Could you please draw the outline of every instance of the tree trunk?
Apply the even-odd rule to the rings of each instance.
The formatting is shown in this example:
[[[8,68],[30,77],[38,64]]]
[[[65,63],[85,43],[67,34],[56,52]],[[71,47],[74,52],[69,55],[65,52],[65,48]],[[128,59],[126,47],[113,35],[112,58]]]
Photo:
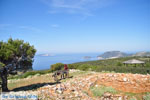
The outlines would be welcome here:
[[[9,91],[7,85],[7,71],[4,67],[4,69],[1,75],[2,85],[2,92],[6,92]]]

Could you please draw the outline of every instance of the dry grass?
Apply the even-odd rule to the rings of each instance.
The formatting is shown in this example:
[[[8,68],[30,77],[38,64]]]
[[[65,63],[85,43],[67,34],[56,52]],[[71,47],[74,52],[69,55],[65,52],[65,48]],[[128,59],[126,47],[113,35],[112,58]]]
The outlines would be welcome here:
[[[27,86],[35,84],[40,84],[44,83],[47,84],[45,83],[50,84],[56,82],[53,80],[52,73],[48,73],[50,74],[40,75],[36,76],[38,75],[30,76],[28,77],[23,79],[19,79],[9,80],[8,85],[9,90],[13,90],[13,89],[25,86]],[[77,77],[83,77],[81,76],[87,75],[88,72],[78,71],[76,72],[70,72],[70,76]],[[72,78],[68,78],[66,79],[60,81],[63,82],[64,82],[71,79]],[[60,78],[59,76],[58,78]]]
[[[22,87],[23,86],[27,86],[33,84],[43,83],[47,83],[54,82],[52,76],[51,78],[51,74],[45,74],[47,75],[35,76],[34,76],[27,78],[15,80],[10,81],[8,84],[8,88],[11,90],[15,88]]]

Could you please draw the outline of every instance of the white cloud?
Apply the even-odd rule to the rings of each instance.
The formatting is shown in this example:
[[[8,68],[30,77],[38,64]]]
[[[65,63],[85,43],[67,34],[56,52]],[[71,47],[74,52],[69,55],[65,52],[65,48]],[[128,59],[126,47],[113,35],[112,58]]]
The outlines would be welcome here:
[[[0,24],[0,29],[4,29],[12,25],[10,24]]]
[[[0,24],[0,30],[10,30],[14,29],[18,30],[22,29],[20,30],[25,30],[34,32],[38,32],[39,33],[43,31],[41,29],[30,26],[18,26],[11,24]],[[54,26],[57,27],[59,26]]]
[[[79,14],[88,16],[92,16],[94,14],[91,12],[99,8],[104,7],[112,3],[112,0],[107,1],[109,0],[42,0],[42,2],[43,2],[50,7],[49,13],[64,13],[75,14]]]
[[[51,27],[56,28],[60,27],[58,26],[60,25],[54,24],[52,25],[51,26]]]
[[[41,30],[37,28],[29,26],[19,26],[20,29],[28,30],[36,32],[41,32]]]

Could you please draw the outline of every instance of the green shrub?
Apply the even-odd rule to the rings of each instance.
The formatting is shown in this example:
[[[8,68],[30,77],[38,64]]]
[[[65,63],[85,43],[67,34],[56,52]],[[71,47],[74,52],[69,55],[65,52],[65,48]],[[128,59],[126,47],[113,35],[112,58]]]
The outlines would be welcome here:
[[[150,100],[150,93],[147,93],[144,97],[143,95],[143,100]]]
[[[99,97],[101,97],[104,93],[108,92],[114,94],[118,93],[117,92],[114,88],[110,87],[103,86],[100,86],[96,87],[91,87],[90,89],[94,96]]]
[[[1,61],[0,64],[0,68],[4,67],[5,65],[5,63],[4,65]]]
[[[87,71],[91,66],[87,64],[83,64],[79,66],[78,69],[80,70]]]
[[[58,63],[51,65],[51,69],[50,67],[51,71],[53,71],[60,70],[64,68],[64,64],[61,63]]]
[[[146,67],[150,67],[150,63],[146,63],[145,65]]]
[[[135,98],[131,98],[128,100],[138,100]]]
[[[91,65],[89,70],[92,71],[96,71],[96,70],[98,66],[93,66]]]
[[[122,66],[123,65],[120,61],[119,63],[118,61],[117,66]]]
[[[76,69],[77,68],[76,65],[72,64],[68,64],[68,68],[71,69]]]

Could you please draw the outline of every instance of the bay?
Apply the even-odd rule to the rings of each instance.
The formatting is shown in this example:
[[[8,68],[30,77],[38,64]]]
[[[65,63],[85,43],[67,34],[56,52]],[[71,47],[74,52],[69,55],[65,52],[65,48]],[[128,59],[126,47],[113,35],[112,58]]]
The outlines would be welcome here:
[[[58,63],[69,64],[79,62],[90,61],[94,60],[98,60],[97,57],[100,53],[77,53],[73,54],[55,54],[52,56],[46,56],[36,55],[34,58],[33,67],[32,65],[34,71],[35,70],[41,70],[50,69],[51,65],[54,64]],[[90,57],[92,58],[86,58],[88,59],[83,58],[86,56]]]

